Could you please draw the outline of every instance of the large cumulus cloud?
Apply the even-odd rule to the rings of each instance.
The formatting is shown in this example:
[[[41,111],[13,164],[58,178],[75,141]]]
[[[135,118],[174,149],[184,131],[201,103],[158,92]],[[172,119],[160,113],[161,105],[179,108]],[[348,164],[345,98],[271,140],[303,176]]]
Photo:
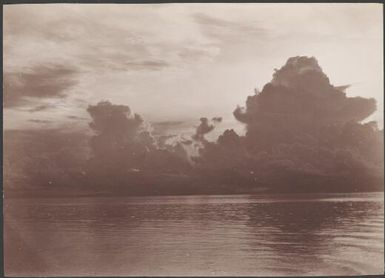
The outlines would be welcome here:
[[[363,120],[375,111],[376,107],[375,100],[358,97],[347,97],[344,88],[333,86],[314,57],[293,57],[288,59],[285,65],[274,73],[272,81],[265,85],[262,91],[248,98],[245,107],[238,107],[234,112],[235,118],[246,124],[248,142],[252,145],[258,141],[260,146],[265,145],[270,145],[280,142],[296,141],[303,133],[314,133],[319,127],[332,124],[342,124],[353,121],[358,122]]]
[[[92,153],[92,157],[90,163],[90,170],[93,174],[124,179],[129,179],[129,174],[144,171],[149,175],[149,173],[168,172],[178,172],[183,171],[188,163],[183,160],[183,149],[178,145],[169,148],[161,147],[152,135],[149,126],[139,114],[133,113],[129,107],[125,105],[117,105],[113,104],[108,101],[102,101],[95,105],[90,105],[88,111],[92,119],[90,126],[95,133],[90,142]]]
[[[247,98],[245,107],[237,107],[234,112],[236,119],[245,124],[246,132],[245,136],[238,136],[233,130],[226,130],[218,139],[216,143],[212,143],[201,149],[197,167],[203,172],[233,173],[237,180],[250,187],[286,187],[285,190],[292,191],[310,185],[306,190],[319,182],[328,192],[327,186],[343,187],[353,189],[375,186],[380,190],[383,176],[383,157],[379,154],[383,153],[382,132],[378,130],[376,123],[372,122],[363,124],[361,122],[376,110],[375,100],[358,97],[348,97],[345,92],[348,86],[333,86],[314,57],[293,57],[288,59],[285,65],[274,73],[271,82],[265,85],[262,90]]]

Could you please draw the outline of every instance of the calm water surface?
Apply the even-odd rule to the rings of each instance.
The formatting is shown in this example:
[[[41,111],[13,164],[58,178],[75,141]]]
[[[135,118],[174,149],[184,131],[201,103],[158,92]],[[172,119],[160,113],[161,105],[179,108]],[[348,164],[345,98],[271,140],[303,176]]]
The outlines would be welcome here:
[[[384,204],[383,193],[340,194],[255,196],[249,195],[219,196],[85,198],[15,199],[6,199],[4,208],[5,244],[5,271],[8,276],[99,275],[169,275],[264,275],[335,275],[380,274],[384,272]]]

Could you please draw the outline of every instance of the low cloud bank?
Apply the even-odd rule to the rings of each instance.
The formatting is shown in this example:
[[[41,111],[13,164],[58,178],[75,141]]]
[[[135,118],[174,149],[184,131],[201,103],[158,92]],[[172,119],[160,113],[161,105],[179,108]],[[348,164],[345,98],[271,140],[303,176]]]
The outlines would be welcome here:
[[[64,168],[59,174],[50,176],[51,183],[67,185],[69,180],[62,182],[62,176],[72,177],[71,184],[90,189],[99,188],[99,192],[112,192],[131,195],[148,194],[211,194],[267,192],[334,192],[383,190],[383,130],[379,130],[375,122],[362,122],[377,109],[375,100],[358,97],[348,97],[345,92],[348,86],[333,86],[314,57],[292,57],[279,69],[274,72],[272,80],[264,86],[262,90],[247,98],[245,106],[234,109],[234,117],[245,125],[246,132],[244,136],[239,135],[233,130],[226,130],[212,143],[205,138],[223,119],[219,117],[210,118],[202,117],[191,139],[175,134],[156,136],[152,134],[151,125],[125,105],[116,105],[104,100],[87,108],[91,118],[90,127],[92,134],[87,144],[82,145],[83,151],[67,152],[67,159],[70,153],[78,161],[71,169],[60,167],[61,156],[55,156],[56,170]],[[16,159],[10,155],[12,146],[5,145],[6,158],[5,173],[9,184],[12,180],[11,169],[17,166]],[[47,183],[47,179],[36,179],[36,169],[30,183]],[[40,160],[35,153],[30,163]],[[30,145],[36,144],[31,139]],[[65,149],[72,148],[66,144]]]

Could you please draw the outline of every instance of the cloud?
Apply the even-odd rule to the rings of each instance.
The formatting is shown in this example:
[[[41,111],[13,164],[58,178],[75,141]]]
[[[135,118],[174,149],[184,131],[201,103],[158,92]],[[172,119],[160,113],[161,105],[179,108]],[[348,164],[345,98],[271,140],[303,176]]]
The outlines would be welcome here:
[[[43,124],[47,124],[52,122],[48,120],[46,120],[34,119],[30,119],[29,121],[34,123]]]
[[[187,153],[180,143],[170,144],[166,142],[169,138],[160,137],[158,142],[152,135],[150,130],[140,115],[132,112],[128,106],[124,105],[117,105],[113,104],[108,101],[102,101],[95,105],[89,105],[88,111],[92,119],[90,126],[95,133],[90,142],[92,153],[92,157],[90,161],[89,170],[94,176],[105,178],[109,177],[120,180],[125,180],[128,184],[133,180],[132,173],[140,173],[144,172],[151,176],[155,173],[177,173],[185,171],[189,166]]]
[[[25,106],[34,101],[38,100],[54,98],[64,98],[67,96],[68,90],[74,86],[77,83],[76,78],[77,70],[72,67],[68,67],[63,65],[40,65],[32,68],[32,69],[21,72],[4,73],[4,108],[12,108],[20,106]],[[34,112],[48,108],[45,104],[34,108],[33,107],[31,112]]]
[[[213,17],[203,13],[195,13],[193,16],[194,20],[198,23],[209,28],[213,27],[224,29],[232,29],[240,31],[249,34],[260,34],[265,32],[265,29],[260,27],[250,26],[250,24],[234,21]]]
[[[285,65],[275,72],[271,81],[253,95],[248,97],[244,108],[237,108],[233,114],[246,126],[247,133],[241,136],[232,129],[226,129],[214,142],[206,140],[205,136],[214,130],[216,124],[221,122],[221,117],[201,118],[193,136],[187,138],[182,135],[162,134],[154,137],[149,126],[139,114],[135,113],[126,105],[117,105],[105,100],[89,106],[87,110],[91,118],[90,127],[93,133],[89,141],[90,156],[86,163],[78,164],[77,174],[69,174],[68,168],[62,168],[61,163],[71,167],[72,155],[63,159],[67,152],[57,154],[53,171],[42,178],[59,177],[53,180],[64,184],[68,176],[75,177],[83,184],[89,184],[98,188],[117,187],[110,192],[131,194],[176,193],[252,193],[267,190],[274,192],[331,192],[380,190],[383,185],[383,133],[374,122],[360,123],[365,114],[369,115],[373,108],[368,106],[368,98],[348,98],[341,89],[332,85],[315,58],[302,56],[289,58]],[[158,126],[169,127],[184,125],[184,121],[157,122]],[[31,119],[28,121],[40,124],[49,124],[48,120]]]
[[[132,114],[130,108],[124,105],[114,105],[107,101],[102,101],[95,105],[90,105],[87,110],[90,115],[92,119],[90,126],[97,134],[120,134],[125,137],[124,139],[133,139],[133,137],[137,135],[138,130],[142,127],[144,121],[140,115],[136,113]]]
[[[244,97],[232,92],[238,89],[245,92],[254,86],[253,78],[258,75],[258,82],[265,82],[269,76],[264,74],[278,61],[296,52],[317,54],[326,67],[334,72],[338,72],[338,67],[346,69],[358,68],[353,75],[347,72],[342,76],[334,75],[339,84],[345,84],[351,77],[353,82],[362,77],[370,87],[362,87],[363,94],[378,95],[378,102],[382,104],[382,83],[378,76],[370,73],[378,73],[378,47],[381,33],[376,32],[380,27],[381,14],[375,8],[346,6],[336,10],[327,8],[302,5],[291,10],[284,6],[269,5],[265,7],[257,5],[182,5],[127,5],[123,7],[116,5],[29,5],[9,5],[4,8],[4,72],[23,72],[27,69],[53,62],[70,66],[76,65],[82,72],[79,77],[79,84],[71,90],[90,104],[102,99],[108,89],[109,98],[119,103],[129,101],[149,117],[151,113],[163,116],[168,113],[167,118],[178,118],[183,109],[158,109],[154,112],[148,100],[145,105],[140,104],[145,95],[151,95],[152,101],[169,97],[182,104],[185,95],[189,95],[191,105],[183,104],[188,110],[190,119],[206,114],[205,107],[198,109],[193,107],[207,91],[213,100],[223,95],[222,101],[217,104],[215,114],[221,114]],[[71,114],[75,105],[71,96],[66,108]],[[361,49],[373,49],[366,57],[361,59]],[[344,55],[341,60],[348,63],[335,63],[336,57],[341,51]],[[361,15],[360,22],[352,22],[350,14]],[[63,113],[53,109],[45,112],[58,115]],[[355,87],[350,92],[359,96],[359,89]],[[270,16],[282,10],[280,18]],[[200,84],[206,87],[205,93],[200,93]],[[330,20],[324,21],[324,14],[330,14]],[[18,116],[21,127],[24,116]],[[338,29],[332,23],[341,22]],[[180,92],[180,84],[184,84],[183,92]],[[362,29],[351,28],[356,25]],[[345,37],[357,37],[349,40]],[[353,55],[358,59],[349,59]]]
[[[170,38],[170,32],[164,30],[174,28],[174,23],[165,19],[152,9],[144,7],[133,7],[121,9],[121,7],[110,7],[102,9],[96,5],[86,8],[66,6],[57,10],[56,6],[39,8],[30,6],[6,8],[4,30],[5,36],[4,54],[6,67],[25,66],[26,63],[33,64],[58,60],[62,63],[76,64],[86,72],[122,71],[126,72],[145,71],[158,71],[169,67],[183,65],[182,61],[194,62],[198,52],[201,57],[211,56],[211,48],[200,41],[199,34],[195,35],[193,40],[184,32],[176,30]],[[41,55],[29,57],[33,54],[31,50],[41,51]],[[20,46],[28,44],[29,48]],[[147,19],[147,24],[143,23]]]
[[[171,127],[180,126],[186,123],[183,121],[163,121],[161,122],[153,122],[151,123],[155,126],[161,127],[159,128],[167,128]]]
[[[203,45],[199,47],[184,47],[186,48],[181,47],[181,48],[178,52],[179,57],[180,57],[185,60],[190,60],[195,61],[198,59],[200,59],[215,56],[217,51],[218,50],[210,46],[205,46]]]
[[[196,13],[191,16],[200,27],[202,32],[210,38],[215,39],[217,43],[225,44],[229,43],[231,45],[254,40],[256,38],[266,38],[268,35],[267,29],[262,27],[258,24],[250,24],[250,22],[234,21],[229,20],[211,16],[203,13]]]
[[[213,122],[218,123],[222,122],[222,117],[213,117],[212,120]]]
[[[256,134],[259,126],[269,122],[269,126],[277,128],[289,129],[296,126],[306,127],[312,127],[335,123],[345,123],[351,121],[357,122],[363,120],[372,114],[376,109],[376,104],[374,99],[368,99],[360,97],[347,97],[340,87],[335,87],[330,83],[329,79],[323,72],[317,61],[314,57],[291,57],[281,69],[275,71],[272,81],[265,85],[262,91],[253,96],[248,97],[244,108],[238,107],[234,112],[234,116],[241,122],[246,123],[249,134]]]
[[[91,139],[91,146],[93,162],[92,164],[95,171],[109,171],[118,172],[126,170],[130,168],[140,168],[144,162],[144,160],[148,153],[155,148],[154,140],[151,135],[146,129],[144,121],[140,115],[132,112],[128,106],[124,105],[115,105],[107,101],[102,101],[94,105],[90,105],[87,110],[92,119],[89,125],[95,134]]]
[[[93,79],[102,80],[106,75],[118,72],[130,72],[159,71],[169,67],[169,63],[148,51],[148,44],[140,38],[142,34],[135,28],[126,28],[127,24],[113,24],[107,18],[93,17],[93,12],[77,10],[68,6],[58,10],[55,5],[50,8],[41,6],[37,9],[28,5],[24,7],[8,7],[5,11],[4,34],[4,108],[28,107],[33,105],[42,107],[41,100],[45,98],[66,99],[67,110],[73,112],[74,108],[82,105],[74,102],[72,98],[76,92],[80,98],[85,98],[86,104],[94,100],[87,99],[94,89],[88,83],[94,84]],[[28,109],[32,112],[41,112],[40,107]],[[109,91],[113,91],[114,84],[108,84]],[[62,112],[49,111],[46,113],[61,114]],[[125,83],[131,82],[125,79]],[[66,98],[69,94],[71,98]]]
[[[177,137],[183,134],[186,135],[190,135],[194,133],[194,129],[192,127],[194,121],[190,120],[191,119],[187,119],[185,120],[176,120],[156,121],[151,121],[151,125],[153,129],[152,133],[157,136],[177,136]]]
[[[68,115],[67,118],[75,120],[89,120],[87,118],[74,115]]]
[[[227,130],[218,138],[217,142],[202,145],[199,151],[200,156],[194,159],[202,174],[216,176],[217,182],[221,182],[220,176],[225,172],[238,182],[242,181],[249,186],[268,186],[272,190],[294,190],[298,187],[305,186],[304,190],[324,190],[322,186],[346,188],[350,186],[361,190],[367,186],[378,186],[378,181],[383,175],[383,150],[382,134],[374,123],[360,123],[376,109],[374,100],[360,97],[347,97],[342,88],[333,86],[315,58],[302,56],[289,58],[284,66],[276,70],[271,81],[264,86],[263,90],[247,98],[245,107],[237,107],[234,112],[234,117],[246,125],[246,136],[240,136],[232,130]],[[213,127],[207,124],[207,120],[202,123],[202,133],[211,131]],[[357,180],[368,180],[368,185],[364,182],[357,183]],[[308,185],[305,177],[313,181]]]
[[[205,134],[206,134],[214,130],[214,124],[210,124],[209,120],[205,117],[201,117],[203,118],[200,118],[200,124],[196,129],[196,131],[192,138],[197,141],[205,141],[205,137],[204,139]]]
[[[39,105],[29,109],[27,111],[32,113],[37,112],[43,111],[54,107],[56,106],[49,104],[42,104],[44,105]]]
[[[348,85],[344,85],[336,86],[335,88],[343,92],[344,92],[349,88],[352,86],[349,84]]]
[[[128,66],[128,67],[140,69],[155,70],[159,70],[163,68],[167,67],[170,65],[166,62],[164,61],[160,61],[154,60],[152,61],[148,61],[132,62],[128,62],[124,64]]]

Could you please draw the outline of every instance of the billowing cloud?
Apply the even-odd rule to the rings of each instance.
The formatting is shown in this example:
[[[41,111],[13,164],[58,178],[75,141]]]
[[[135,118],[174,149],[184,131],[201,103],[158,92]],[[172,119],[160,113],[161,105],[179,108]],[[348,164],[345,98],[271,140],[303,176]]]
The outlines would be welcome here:
[[[139,128],[143,124],[143,120],[140,115],[136,114],[131,114],[131,111],[129,107],[124,105],[114,105],[107,101],[103,101],[95,105],[90,105],[87,110],[92,118],[92,121],[89,126],[99,134],[109,133],[113,134],[117,133],[120,134],[124,134],[127,138],[131,138],[135,136]]]
[[[262,91],[248,97],[245,107],[237,107],[234,112],[234,116],[247,127],[245,136],[240,136],[232,130],[226,130],[218,139],[216,143],[205,144],[200,150],[200,157],[196,158],[197,166],[206,175],[217,175],[218,182],[224,182],[220,177],[224,172],[235,180],[242,181],[246,187],[267,188],[280,191],[284,190],[291,191],[298,186],[299,190],[330,190],[333,186],[339,190],[361,190],[365,187],[378,189],[383,175],[383,153],[382,133],[374,122],[360,123],[373,113],[376,107],[374,99],[368,99],[360,97],[347,97],[343,88],[333,86],[314,57],[291,57],[283,67],[275,71],[272,81],[265,85]],[[312,180],[312,184],[308,185],[307,179]],[[310,186],[307,189],[302,186]]]
[[[314,57],[291,57],[283,67],[274,73],[272,81],[265,85],[262,91],[253,96],[248,97],[244,108],[238,107],[234,112],[235,118],[247,125],[247,139],[250,144],[258,141],[261,145],[263,141],[266,145],[277,143],[278,141],[297,140],[296,137],[301,136],[302,131],[308,132],[325,125],[346,123],[351,121],[356,122],[362,121],[374,112],[376,108],[375,99],[367,99],[360,97],[347,97],[340,87],[335,87],[330,83],[329,79],[323,72],[317,61]],[[282,136],[275,136],[271,138],[266,134],[279,132]]]
[[[164,141],[170,138],[162,138],[158,141],[154,138],[148,125],[139,114],[132,113],[130,108],[125,105],[118,105],[112,104],[108,101],[103,101],[95,105],[89,106],[88,111],[92,119],[90,126],[95,133],[91,140],[92,158],[90,162],[90,171],[99,175],[115,175],[120,178],[131,179],[128,175],[133,171],[137,173],[144,171],[148,173],[163,171],[168,172],[176,172],[183,171],[188,165],[187,156],[186,152],[180,143],[170,144]]]

